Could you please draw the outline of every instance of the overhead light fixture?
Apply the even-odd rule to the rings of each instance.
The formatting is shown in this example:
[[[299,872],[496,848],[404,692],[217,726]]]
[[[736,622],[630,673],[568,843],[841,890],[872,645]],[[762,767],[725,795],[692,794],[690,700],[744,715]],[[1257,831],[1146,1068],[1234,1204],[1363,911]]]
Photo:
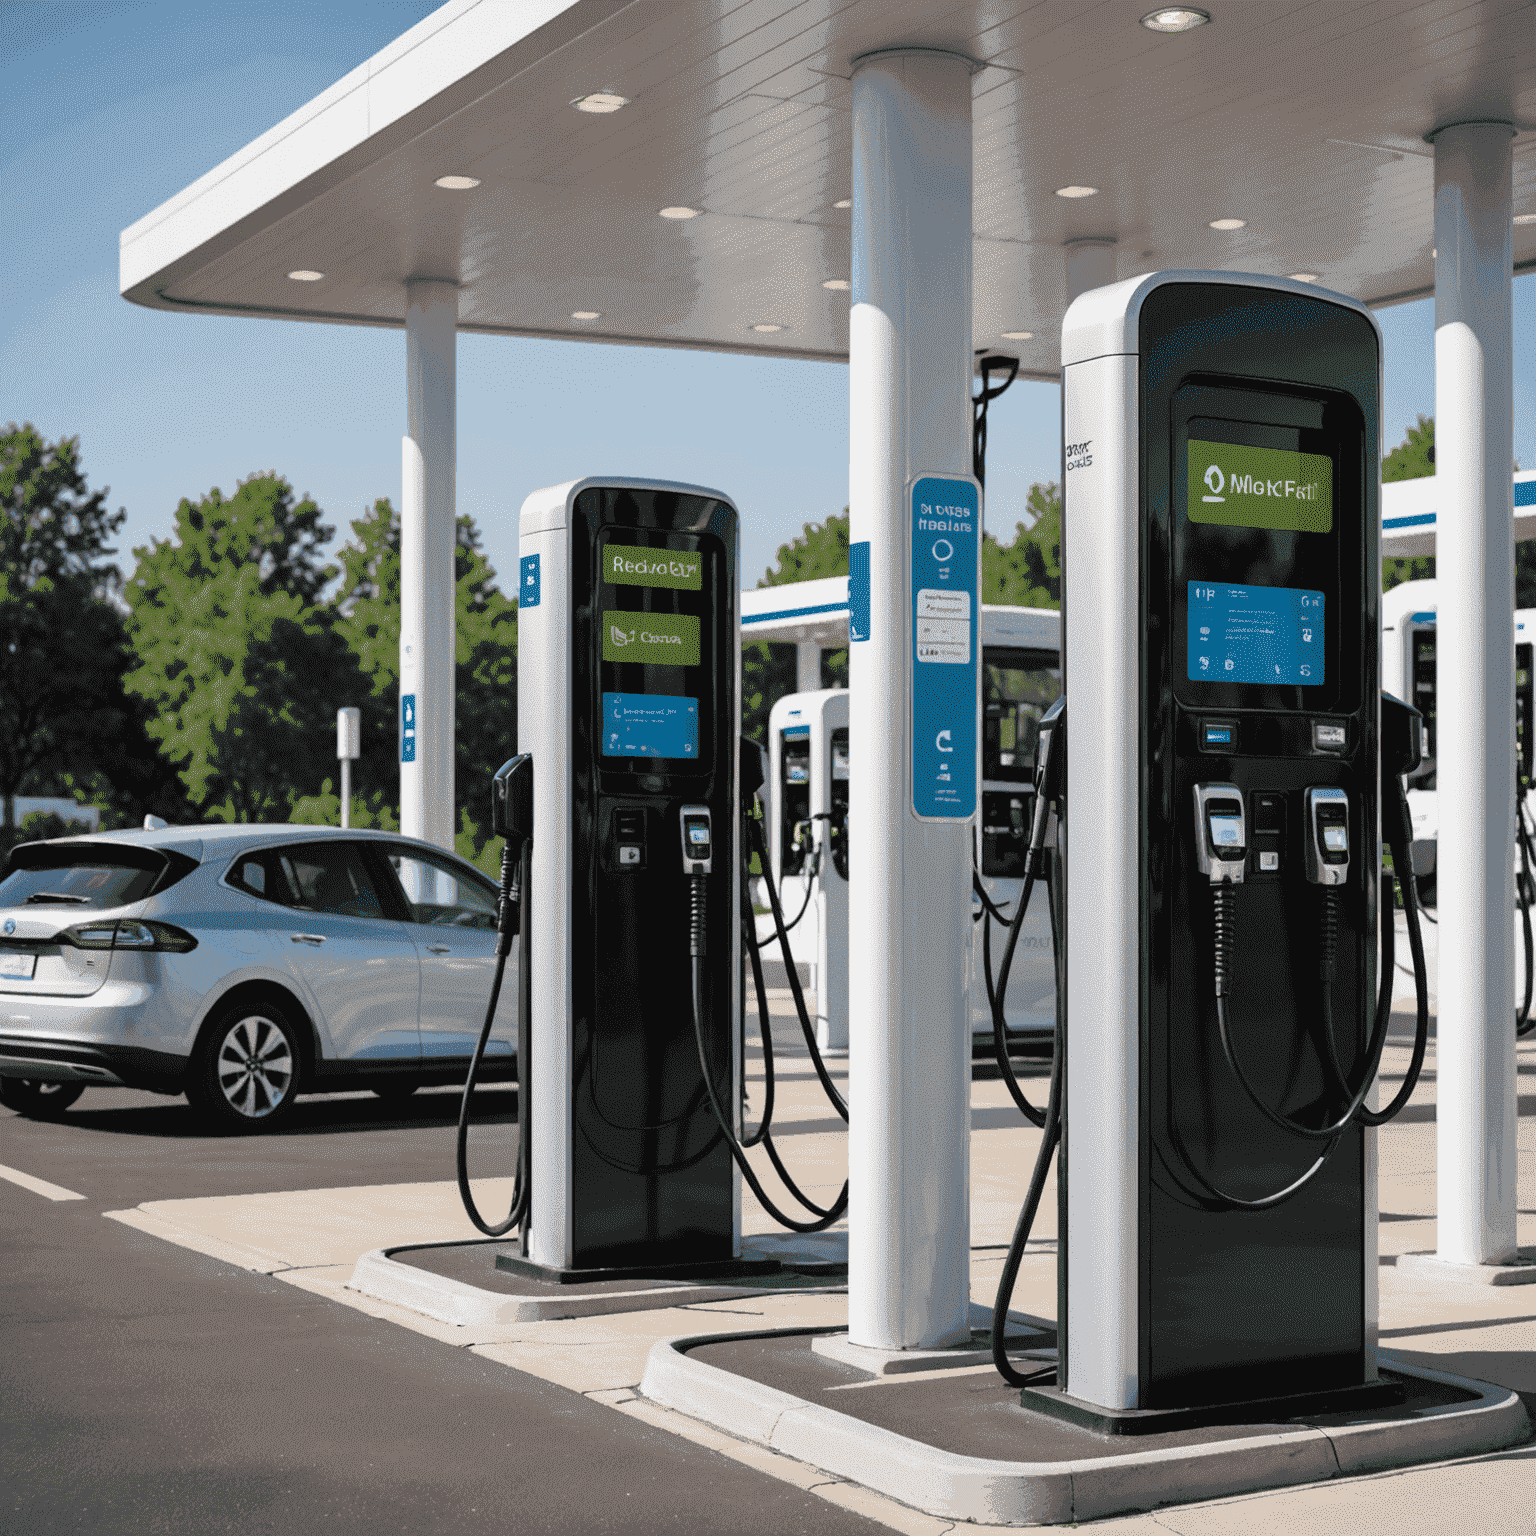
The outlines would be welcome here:
[[[1211,18],[1210,13],[1199,9],[1183,7],[1166,7],[1155,10],[1140,18],[1141,25],[1152,31],[1163,33],[1184,33],[1209,22]]]
[[[1003,339],[1018,341],[1023,341],[1033,339],[1034,333],[1029,331],[1011,331],[1002,333]]]
[[[480,178],[468,176],[451,174],[436,178],[434,185],[440,188],[448,190],[467,190],[477,187],[481,184]]]
[[[850,281],[842,279],[828,279],[821,284],[824,289],[837,292],[849,291],[851,287]]]
[[[759,334],[774,334],[782,331],[786,328],[781,324],[764,322],[765,323],[756,323],[751,326],[752,331]]]
[[[1295,272],[1288,275],[1290,280],[1306,283],[1312,283],[1318,281],[1319,274],[1311,272]]]
[[[840,200],[834,203],[834,208],[841,210],[851,209],[852,202],[851,198]]]
[[[298,282],[315,282],[323,279],[325,273],[310,269],[298,269],[287,272],[287,276],[290,280]]]
[[[1055,195],[1062,198],[1071,199],[1079,199],[1091,197],[1098,194],[1099,188],[1083,185],[1068,185],[1055,190]]]
[[[1536,213],[1527,213],[1513,216],[1513,225],[1522,226],[1536,224]]]
[[[701,210],[685,206],[677,205],[662,208],[659,212],[659,216],[665,219],[676,221],[690,220],[698,216]]]
[[[583,310],[571,312],[571,319],[578,321],[592,321],[601,318],[601,312],[594,311]]]
[[[1222,218],[1210,221],[1209,227],[1215,230],[1226,232],[1234,231],[1245,227],[1247,220],[1235,218]]]
[[[610,91],[590,93],[573,99],[570,104],[579,111],[591,114],[609,114],[617,111],[629,103],[629,99]]]

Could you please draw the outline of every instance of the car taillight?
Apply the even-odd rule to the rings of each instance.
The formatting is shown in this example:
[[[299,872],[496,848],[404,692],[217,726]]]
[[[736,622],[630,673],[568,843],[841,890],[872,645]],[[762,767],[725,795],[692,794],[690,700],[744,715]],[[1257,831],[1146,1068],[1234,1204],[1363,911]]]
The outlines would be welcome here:
[[[124,950],[186,953],[196,948],[198,941],[193,935],[173,925],[157,921],[137,919],[117,919],[98,922],[86,922],[61,931],[57,936],[57,942],[84,950]]]

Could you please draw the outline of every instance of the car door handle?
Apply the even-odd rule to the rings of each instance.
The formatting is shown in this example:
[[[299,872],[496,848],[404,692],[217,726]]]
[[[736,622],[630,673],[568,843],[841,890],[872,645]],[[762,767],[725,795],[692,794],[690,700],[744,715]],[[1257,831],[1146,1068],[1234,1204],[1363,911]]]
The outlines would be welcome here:
[[[437,954],[448,954],[453,952],[451,946],[442,944],[430,944],[426,947],[430,953]]]
[[[325,941],[325,936],[311,933],[293,933],[289,935],[292,942],[321,946]]]

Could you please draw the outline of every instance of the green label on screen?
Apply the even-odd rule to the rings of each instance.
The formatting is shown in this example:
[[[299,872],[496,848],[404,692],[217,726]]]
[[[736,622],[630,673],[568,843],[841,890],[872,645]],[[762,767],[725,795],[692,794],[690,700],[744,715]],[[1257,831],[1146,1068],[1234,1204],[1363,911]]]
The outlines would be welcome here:
[[[609,584],[635,585],[698,591],[702,588],[703,553],[610,544],[605,547],[603,557],[603,580]]]
[[[1332,529],[1332,460],[1325,455],[1195,440],[1188,441],[1188,514],[1191,521],[1245,527],[1325,533]]]
[[[700,654],[700,618],[694,615],[652,614],[610,611],[603,615],[603,660],[610,662],[676,666],[698,666]]]

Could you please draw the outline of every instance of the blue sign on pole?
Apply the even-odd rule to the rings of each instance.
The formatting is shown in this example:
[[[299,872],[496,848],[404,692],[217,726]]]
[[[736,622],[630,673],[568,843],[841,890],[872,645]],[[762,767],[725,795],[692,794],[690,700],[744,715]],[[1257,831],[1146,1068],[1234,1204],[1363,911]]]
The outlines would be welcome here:
[[[416,761],[416,700],[414,694],[401,694],[401,763],[409,763]]]
[[[540,556],[536,553],[522,558],[520,564],[520,582],[518,600],[520,608],[530,608],[539,605],[541,584]]]
[[[870,541],[859,541],[850,545],[849,583],[848,587],[850,640],[854,642],[868,641],[870,633]]]
[[[910,491],[912,638],[911,749],[913,810],[920,819],[966,820],[975,814],[977,799],[977,719],[979,711],[979,595],[980,500],[978,487],[971,479],[924,475],[914,480]]]

